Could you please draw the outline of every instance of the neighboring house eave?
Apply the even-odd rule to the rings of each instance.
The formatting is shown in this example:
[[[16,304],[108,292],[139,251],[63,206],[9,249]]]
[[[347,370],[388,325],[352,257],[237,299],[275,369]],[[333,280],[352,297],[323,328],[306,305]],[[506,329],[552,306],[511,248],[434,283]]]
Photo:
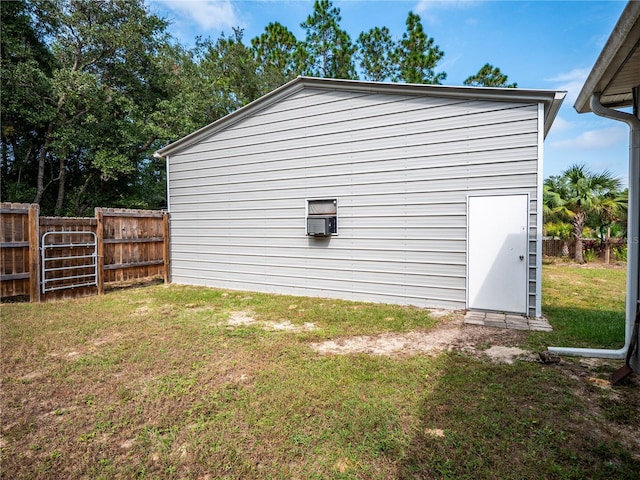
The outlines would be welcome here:
[[[545,107],[544,131],[545,137],[548,132],[566,95],[565,91],[510,88],[500,88],[414,84],[383,82],[375,82],[307,77],[297,77],[297,78],[228,115],[157,151],[154,156],[159,158],[174,154],[206,138],[236,122],[281,100],[306,87],[319,89],[376,93],[399,94],[422,96],[433,96],[449,98],[462,98],[472,100],[476,100],[529,103],[542,103]]]
[[[633,105],[633,88],[640,86],[640,1],[629,1],[607,42],[593,67],[578,96],[574,106],[578,113],[591,112],[590,101],[593,94],[599,94],[601,104],[608,108],[628,107]]]

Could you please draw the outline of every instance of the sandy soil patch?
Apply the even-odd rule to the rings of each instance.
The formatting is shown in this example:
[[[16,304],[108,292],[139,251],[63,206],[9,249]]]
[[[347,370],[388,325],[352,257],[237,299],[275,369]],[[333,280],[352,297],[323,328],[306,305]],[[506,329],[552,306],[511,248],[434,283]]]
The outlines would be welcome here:
[[[241,311],[235,311],[237,312],[232,312],[226,322],[229,327],[249,326],[252,325],[257,326],[266,330],[295,332],[315,330],[316,326],[311,322],[307,322],[302,325],[295,325],[288,320],[274,321],[270,321],[256,320],[249,312]]]
[[[257,323],[257,322],[253,317],[249,315],[245,312],[240,311],[238,312],[232,312],[228,320],[227,321],[227,325],[232,326],[244,326],[251,325]]]
[[[434,329],[427,332],[388,333],[372,336],[360,336],[348,337],[310,344],[311,348],[320,354],[347,354],[360,353],[391,356],[423,354],[435,355],[443,351],[455,350],[468,352],[478,356],[488,356],[493,361],[511,363],[517,358],[530,358],[530,353],[514,346],[522,336],[522,332],[504,329],[504,330],[471,325],[464,325],[462,316],[457,315],[453,318],[445,320]]]
[[[517,358],[523,358],[528,356],[529,352],[520,348],[516,347],[497,346],[493,346],[483,352],[485,356],[486,355],[490,358],[495,361],[511,364]]]
[[[133,316],[144,316],[148,315],[151,311],[150,307],[146,305],[142,305],[144,306],[139,307],[135,310],[132,313]]]

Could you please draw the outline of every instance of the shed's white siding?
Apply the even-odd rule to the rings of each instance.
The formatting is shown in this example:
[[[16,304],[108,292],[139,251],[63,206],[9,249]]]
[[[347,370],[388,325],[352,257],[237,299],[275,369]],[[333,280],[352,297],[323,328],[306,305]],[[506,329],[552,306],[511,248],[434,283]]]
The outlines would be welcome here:
[[[432,307],[465,308],[466,244],[466,208],[468,195],[528,193],[530,198],[530,314],[536,314],[536,213],[539,145],[541,138],[538,104],[304,88],[170,156],[169,161],[169,198],[171,209],[171,261],[173,282],[248,290],[366,300]],[[338,199],[338,235],[323,239],[306,237],[305,207],[307,199]]]

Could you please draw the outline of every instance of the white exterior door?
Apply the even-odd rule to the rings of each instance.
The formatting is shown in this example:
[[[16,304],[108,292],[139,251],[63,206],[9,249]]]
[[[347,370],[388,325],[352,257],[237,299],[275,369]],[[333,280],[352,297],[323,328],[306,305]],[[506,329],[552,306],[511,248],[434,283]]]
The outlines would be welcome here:
[[[468,197],[467,270],[467,308],[520,313],[527,314],[528,279],[528,194],[518,195],[486,196]]]

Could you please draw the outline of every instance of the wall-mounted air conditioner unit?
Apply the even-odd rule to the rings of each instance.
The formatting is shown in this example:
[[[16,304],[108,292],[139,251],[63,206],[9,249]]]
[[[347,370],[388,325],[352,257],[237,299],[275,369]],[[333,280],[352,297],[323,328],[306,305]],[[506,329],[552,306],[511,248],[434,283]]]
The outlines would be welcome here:
[[[321,200],[307,200],[307,236],[328,236],[337,234],[337,199],[323,199]]]
[[[337,217],[322,217],[320,218],[317,217],[313,218],[307,218],[307,235],[314,236],[324,236],[333,234],[337,233]]]

